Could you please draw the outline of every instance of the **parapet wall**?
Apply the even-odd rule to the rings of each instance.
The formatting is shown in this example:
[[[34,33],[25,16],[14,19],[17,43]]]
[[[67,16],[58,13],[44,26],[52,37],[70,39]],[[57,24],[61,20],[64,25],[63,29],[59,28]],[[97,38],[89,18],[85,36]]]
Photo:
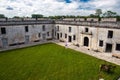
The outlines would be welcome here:
[[[4,19],[0,19],[0,26],[4,26],[17,25],[28,25],[43,24],[60,24],[71,25],[86,26],[95,27],[110,28],[114,28],[119,29],[120,27],[120,22],[116,20],[118,19],[114,18],[101,18],[101,21],[99,21],[99,18],[86,18],[88,19],[82,18],[68,18],[56,20],[49,19],[39,18],[37,20],[33,18],[25,18],[23,19],[6,19],[8,20]]]

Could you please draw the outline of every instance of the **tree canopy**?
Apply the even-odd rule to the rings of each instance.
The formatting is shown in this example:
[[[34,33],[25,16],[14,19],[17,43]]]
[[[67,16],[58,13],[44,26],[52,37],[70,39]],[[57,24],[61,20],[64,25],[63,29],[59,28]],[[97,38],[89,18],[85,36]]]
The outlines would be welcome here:
[[[16,19],[21,18],[23,17],[15,16],[12,18],[18,18]]]
[[[42,18],[45,17],[41,14],[32,14],[32,18]]]
[[[0,14],[0,18],[5,18],[4,14]]]
[[[100,17],[101,13],[102,15],[102,10],[100,9],[96,9],[96,11],[95,15],[99,17]]]
[[[106,11],[108,12],[103,13],[103,17],[115,17],[119,15],[115,12],[111,11]]]
[[[31,18],[36,18],[34,19],[41,18],[46,18],[57,19],[70,18],[90,18],[88,17],[92,18],[96,18],[107,17],[112,17],[116,18],[120,20],[120,15],[119,15],[115,12],[109,10],[103,13],[102,10],[103,9],[97,9],[94,11],[96,12],[87,16],[75,15],[62,15],[48,16],[49,17],[44,16],[41,14],[33,14],[32,13]],[[0,18],[6,18],[4,14],[0,14]],[[13,18],[26,18],[24,17],[14,16]],[[29,16],[29,18],[30,18],[30,17]]]

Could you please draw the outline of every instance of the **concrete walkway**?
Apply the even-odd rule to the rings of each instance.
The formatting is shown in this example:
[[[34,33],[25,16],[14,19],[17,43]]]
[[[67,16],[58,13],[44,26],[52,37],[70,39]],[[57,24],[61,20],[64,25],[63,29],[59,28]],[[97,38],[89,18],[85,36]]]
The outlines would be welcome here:
[[[17,49],[26,47],[33,46],[41,44],[49,43],[53,41],[41,41],[39,42],[32,42],[27,44],[17,45],[4,48],[0,48],[0,51],[4,51],[9,50]]]
[[[68,48],[73,49],[77,51],[82,52],[84,53],[95,57],[101,59],[115,64],[120,65],[120,59],[114,57],[113,58],[111,53],[105,53],[97,52],[90,50],[87,49],[83,47],[78,47],[72,44],[68,43]],[[62,46],[65,46],[65,42],[54,41],[53,43],[55,43]]]

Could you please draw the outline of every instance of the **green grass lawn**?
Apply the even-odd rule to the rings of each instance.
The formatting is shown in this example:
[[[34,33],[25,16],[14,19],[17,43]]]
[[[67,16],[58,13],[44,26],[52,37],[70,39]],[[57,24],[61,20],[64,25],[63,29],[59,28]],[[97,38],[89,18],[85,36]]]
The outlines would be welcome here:
[[[36,46],[19,49],[12,50],[3,52],[0,52],[0,80],[98,80],[99,75],[99,65],[103,63],[105,63],[105,61],[95,58],[79,52],[69,49],[65,49],[65,48],[55,44],[49,43],[50,44],[38,45]],[[115,80],[120,74],[120,66],[117,66],[114,72],[110,74],[103,72],[101,74],[104,78],[106,80]],[[108,64],[110,64],[109,62]]]

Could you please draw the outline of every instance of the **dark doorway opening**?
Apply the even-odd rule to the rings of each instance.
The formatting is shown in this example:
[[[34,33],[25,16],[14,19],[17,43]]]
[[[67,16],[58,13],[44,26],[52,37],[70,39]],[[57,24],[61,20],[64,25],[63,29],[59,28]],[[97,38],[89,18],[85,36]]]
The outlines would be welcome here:
[[[107,43],[106,46],[106,52],[112,52],[112,44]]]
[[[72,42],[72,37],[70,36],[69,35],[68,42]]]
[[[59,41],[59,33],[57,33],[57,38]]]
[[[88,37],[84,37],[84,46],[89,46],[89,41]]]

